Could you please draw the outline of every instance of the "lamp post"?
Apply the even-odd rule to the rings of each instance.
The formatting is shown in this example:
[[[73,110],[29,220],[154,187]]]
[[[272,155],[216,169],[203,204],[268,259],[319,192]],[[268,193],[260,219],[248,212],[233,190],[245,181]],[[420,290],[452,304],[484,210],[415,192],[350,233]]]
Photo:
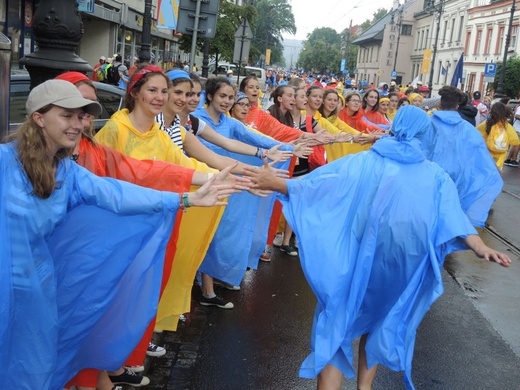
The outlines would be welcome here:
[[[149,63],[151,58],[151,16],[152,0],[145,0],[145,5],[143,18],[143,22],[141,43],[141,47],[139,53],[139,63]]]
[[[432,13],[437,12],[437,25],[435,38],[433,47],[433,51],[432,58],[430,66],[430,72],[428,84],[429,90],[429,96],[431,96],[432,91],[434,70],[435,62],[437,51],[438,41],[440,30],[440,26],[441,18],[443,11],[444,4],[444,0],[439,0],[439,3],[436,5],[434,4],[435,0],[430,0],[426,8],[426,11]]]
[[[36,7],[33,22],[33,29],[38,48],[35,52],[28,54],[19,61],[26,67],[30,75],[31,81],[31,89],[45,81],[53,78],[66,71],[75,71],[86,73],[94,70],[89,64],[75,53],[84,32],[77,1],[73,0],[54,0],[50,1],[40,1]]]
[[[502,65],[499,77],[499,80],[495,94],[495,96],[500,97],[504,97],[504,82],[506,65],[508,54],[508,50],[511,38],[512,28],[514,13],[516,9],[516,0],[513,0],[510,12],[510,16],[507,35],[506,36],[504,52]]]

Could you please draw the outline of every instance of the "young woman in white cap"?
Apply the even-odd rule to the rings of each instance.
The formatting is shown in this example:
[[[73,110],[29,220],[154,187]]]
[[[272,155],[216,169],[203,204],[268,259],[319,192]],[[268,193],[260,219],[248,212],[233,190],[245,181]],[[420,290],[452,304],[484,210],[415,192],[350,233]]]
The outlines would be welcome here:
[[[0,372],[4,388],[59,389],[80,369],[92,366],[92,361],[98,363],[100,347],[97,337],[104,338],[98,326],[102,321],[132,323],[124,332],[120,332],[122,342],[106,346],[110,352],[103,364],[109,368],[122,363],[155,311],[152,302],[157,301],[165,246],[170,234],[177,210],[185,203],[202,206],[225,205],[218,200],[229,195],[230,189],[205,187],[197,194],[191,193],[184,195],[156,191],[93,175],[73,162],[69,157],[83,131],[83,115],[100,115],[101,109],[99,103],[84,98],[72,83],[62,80],[50,80],[34,88],[29,95],[26,105],[28,118],[12,137],[12,142],[0,146],[0,230],[5,238],[0,245],[1,271],[0,291],[2,298],[0,305]],[[129,287],[145,301],[134,300],[130,311],[119,312],[120,303],[128,301]],[[70,285],[89,293],[71,300]],[[118,262],[108,261],[117,252]]]

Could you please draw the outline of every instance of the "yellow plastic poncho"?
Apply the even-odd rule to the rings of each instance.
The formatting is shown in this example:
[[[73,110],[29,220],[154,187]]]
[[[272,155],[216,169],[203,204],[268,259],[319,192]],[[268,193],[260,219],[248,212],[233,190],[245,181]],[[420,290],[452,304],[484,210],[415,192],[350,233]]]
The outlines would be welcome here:
[[[176,330],[178,321],[180,315],[190,311],[191,293],[195,274],[203,259],[217,228],[224,211],[224,207],[212,207],[210,208],[191,208],[183,216],[179,231],[178,243],[169,279],[159,303],[156,328],[166,330]],[[100,131],[95,136],[96,141],[137,159],[152,159],[170,162],[202,172],[217,173],[219,171],[209,167],[205,164],[186,156],[182,152],[160,128],[156,122],[152,129],[144,134],[134,129],[128,116],[129,112],[126,108],[115,113]]]

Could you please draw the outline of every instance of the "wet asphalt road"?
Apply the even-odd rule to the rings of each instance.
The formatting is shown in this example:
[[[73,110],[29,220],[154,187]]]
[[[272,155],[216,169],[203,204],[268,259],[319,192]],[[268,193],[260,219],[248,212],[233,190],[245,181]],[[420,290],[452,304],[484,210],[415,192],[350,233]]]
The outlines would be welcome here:
[[[291,257],[275,249],[272,263],[261,263],[256,271],[248,271],[239,292],[221,289],[216,292],[235,303],[233,311],[197,305],[199,290],[195,287],[192,313],[176,333],[166,331],[162,337],[168,352],[165,357],[153,359],[147,374],[153,382],[146,389],[191,389],[195,390],[240,389],[262,390],[266,389],[300,390],[316,388],[316,380],[298,378],[299,366],[309,352],[308,344],[315,303],[315,299],[305,280],[297,257]],[[520,169],[504,167],[504,176],[506,184],[488,222],[493,233],[484,230],[481,234],[486,244],[503,251],[509,250],[514,263],[510,270],[478,259],[470,252],[459,252],[447,259],[444,276],[445,293],[432,307],[419,327],[413,365],[414,383],[417,389],[479,389],[520,389],[520,319],[519,300],[520,260],[514,246],[520,247],[520,235],[518,231],[520,220]],[[403,389],[402,374],[380,367],[373,389]],[[344,379],[343,389],[356,389],[355,381]]]

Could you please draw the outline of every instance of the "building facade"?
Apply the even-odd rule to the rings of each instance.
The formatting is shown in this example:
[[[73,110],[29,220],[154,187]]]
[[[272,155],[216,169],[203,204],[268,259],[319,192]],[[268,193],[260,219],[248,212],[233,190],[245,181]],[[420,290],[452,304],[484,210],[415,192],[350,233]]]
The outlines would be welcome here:
[[[78,2],[87,5],[87,11],[82,12],[82,17],[84,32],[77,54],[92,65],[98,62],[100,56],[112,57],[116,54],[120,54],[128,65],[133,65],[140,49],[144,7],[145,0],[128,0],[124,1],[108,0],[97,0],[94,5],[92,0]],[[38,0],[0,0],[0,30],[9,37],[12,43],[12,67],[17,68],[19,59],[36,50],[36,44],[32,29],[32,21]],[[156,21],[158,0],[153,0],[152,7],[152,23],[151,62],[168,69],[172,67],[175,62],[182,62],[189,61],[189,54],[179,50],[178,37],[173,30],[157,28]]]

